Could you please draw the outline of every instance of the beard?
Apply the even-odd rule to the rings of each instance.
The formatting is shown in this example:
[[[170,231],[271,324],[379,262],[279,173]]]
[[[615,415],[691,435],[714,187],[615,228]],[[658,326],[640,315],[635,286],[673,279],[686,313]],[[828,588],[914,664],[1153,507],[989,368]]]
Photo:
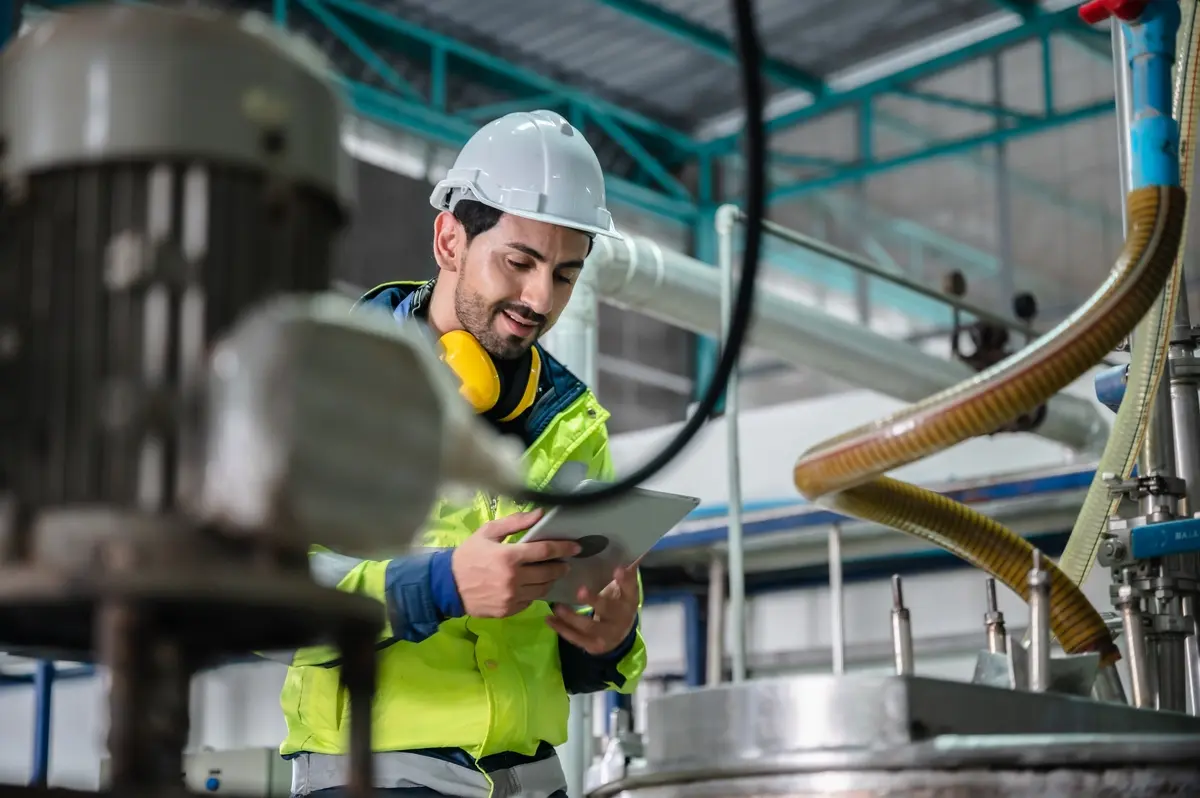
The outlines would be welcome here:
[[[460,281],[456,286],[454,299],[456,315],[462,327],[475,338],[492,357],[501,360],[514,360],[525,354],[540,336],[546,321],[544,317],[517,303],[505,302],[489,304],[478,294],[471,291]],[[497,317],[506,311],[521,318],[536,322],[538,326],[534,335],[523,337],[500,332],[496,328]]]

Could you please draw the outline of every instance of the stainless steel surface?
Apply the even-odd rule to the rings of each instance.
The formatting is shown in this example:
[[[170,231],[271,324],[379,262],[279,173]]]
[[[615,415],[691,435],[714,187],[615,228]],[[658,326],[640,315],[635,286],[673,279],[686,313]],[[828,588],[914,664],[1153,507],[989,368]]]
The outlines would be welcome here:
[[[646,759],[648,767],[659,769],[714,766],[820,752],[881,752],[938,738],[975,739],[1007,735],[1044,737],[1063,735],[1200,734],[1200,719],[1169,713],[1152,712],[1065,695],[1007,690],[935,679],[851,673],[845,676],[819,675],[757,681],[662,696],[647,703]]]
[[[0,137],[7,143],[0,173],[9,178],[101,160],[132,161],[181,155],[196,160],[255,169],[336,195],[348,209],[354,201],[353,168],[340,142],[340,123],[344,108],[320,53],[267,24],[254,31],[223,14],[193,9],[97,5],[45,17],[35,34],[13,40],[0,60]]]
[[[1154,702],[1151,686],[1145,643],[1145,635],[1139,600],[1129,586],[1120,586],[1115,608],[1121,613],[1126,643],[1126,660],[1130,675],[1130,690],[1133,707],[1141,708],[1153,707]]]
[[[845,649],[844,598],[841,545],[841,531],[839,525],[833,524],[830,529],[828,537],[829,551],[829,574],[832,642],[831,649],[832,671],[835,675],[845,673]]]
[[[1182,752],[1175,751],[1175,760],[1161,766],[1122,762],[1077,767],[1069,751],[1060,753],[1066,765],[1051,761],[1028,767],[1023,765],[999,766],[985,760],[966,768],[953,763],[938,771],[934,766],[875,771],[836,768],[789,771],[784,765],[747,772],[712,772],[701,774],[637,774],[593,794],[598,798],[617,796],[624,798],[828,798],[1096,798],[1163,798],[1195,795],[1200,788],[1200,777]],[[1041,745],[1041,740],[1017,741],[1015,745]]]
[[[901,576],[893,574],[892,581],[892,590],[893,606],[891,612],[891,628],[895,671],[898,676],[905,676],[913,673],[913,645],[909,610],[904,605],[903,600]]]
[[[976,375],[969,366],[922,352],[915,346],[889,339],[807,307],[789,296],[795,291],[766,279],[759,281],[755,313],[747,343],[764,349],[791,363],[812,368],[893,397],[915,402]],[[596,270],[597,292],[607,301],[700,334],[716,335],[720,328],[721,274],[709,265],[663,247],[650,239],[630,236],[621,241],[598,239],[587,268]],[[1107,439],[1108,423],[1092,400],[1060,393],[1049,402],[1047,417],[1035,434],[1081,451],[1100,450]]]
[[[1200,641],[1198,637],[1200,630],[1197,626],[1196,613],[1196,600],[1194,595],[1187,595],[1182,598],[1182,613],[1184,618],[1190,620],[1190,632],[1187,636],[1185,646],[1185,659],[1187,699],[1187,712],[1194,716],[1200,715]]]
[[[709,565],[709,580],[706,657],[706,682],[709,687],[721,684],[723,680],[725,656],[726,580],[725,560],[722,554],[714,553],[711,557]]]
[[[746,622],[742,487],[741,482],[739,425],[740,421],[738,393],[739,389],[738,370],[735,366],[729,377],[724,396],[724,411],[723,418],[726,436],[728,574],[731,651],[731,679],[735,684],[746,679]],[[732,229],[733,206],[725,205],[718,209],[714,220],[718,241],[718,255],[721,278],[721,341],[727,340],[733,313],[733,297],[737,287]]]
[[[998,609],[995,578],[988,577],[985,584],[987,609],[985,615],[985,623],[987,643],[987,650],[994,654],[1002,654],[1007,652],[1008,644],[1008,638],[1003,614]]]
[[[1004,653],[978,652],[972,680],[973,684],[1013,690],[1032,690],[1030,653],[1020,644],[1010,646]],[[1097,680],[1100,661],[1098,653],[1088,653],[1053,657],[1048,660],[1045,692],[1084,697],[1091,696]]]
[[[1108,665],[1099,669],[1093,687],[1093,698],[1098,701],[1112,703],[1127,704],[1128,700],[1120,675],[1115,665]]]
[[[1041,552],[1035,549],[1033,555],[1033,567],[1028,574],[1030,623],[1030,647],[1029,690],[1036,692],[1043,692],[1050,688],[1050,651],[1051,641],[1050,618],[1050,603],[1051,599],[1049,575],[1042,567]]]

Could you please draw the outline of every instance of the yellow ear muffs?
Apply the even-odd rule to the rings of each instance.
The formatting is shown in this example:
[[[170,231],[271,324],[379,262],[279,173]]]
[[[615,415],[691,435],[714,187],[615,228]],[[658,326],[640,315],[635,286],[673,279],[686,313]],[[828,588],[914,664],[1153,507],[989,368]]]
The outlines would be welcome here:
[[[456,375],[460,382],[459,392],[479,414],[487,414],[503,423],[514,420],[531,407],[536,399],[542,363],[537,347],[531,347],[529,354],[518,363],[507,386],[491,356],[473,335],[463,330],[456,330],[445,334],[439,340],[440,357]]]
[[[441,358],[460,379],[460,393],[473,407],[477,413],[484,413],[492,409],[499,400],[501,392],[501,381],[492,358],[473,335],[463,330],[457,330],[446,333],[439,340]]]

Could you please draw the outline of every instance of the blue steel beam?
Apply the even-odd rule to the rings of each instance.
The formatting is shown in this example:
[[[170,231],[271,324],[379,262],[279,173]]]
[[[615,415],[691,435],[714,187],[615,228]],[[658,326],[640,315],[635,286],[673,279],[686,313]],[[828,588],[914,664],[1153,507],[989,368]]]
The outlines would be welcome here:
[[[449,115],[419,103],[355,81],[343,80],[342,84],[353,108],[361,115],[378,122],[405,130],[418,136],[452,148],[461,148],[479,126],[468,120]],[[693,201],[670,196],[609,174],[606,178],[606,187],[612,200],[628,207],[678,222],[687,223],[696,218],[699,210]]]
[[[848,182],[862,179],[937,158],[958,154],[981,147],[1014,140],[1114,112],[1114,101],[1107,100],[1078,108],[1049,115],[1009,127],[993,130],[983,134],[939,143],[891,158],[865,161],[852,167],[778,188],[770,194],[770,202],[777,202]]]
[[[590,121],[631,157],[638,167],[638,174],[662,187],[668,195],[681,200],[691,200],[691,194],[670,171],[632,131],[636,128],[646,130],[658,123],[594,97],[585,95],[466,45],[363,4],[358,0],[297,0],[313,10],[315,18],[349,45],[352,52],[385,77],[394,88],[399,76],[386,74],[387,66],[367,44],[368,39],[379,45],[398,45],[403,49],[413,40],[429,47],[433,57],[431,98],[425,105],[440,113],[445,110],[445,89],[450,58],[480,67],[509,81],[518,81],[521,88],[538,90],[537,100],[550,100],[550,106],[562,109],[581,127],[581,120]],[[662,130],[656,130],[644,136],[656,135],[658,149],[665,147],[687,159],[694,156],[699,145],[687,138],[687,148],[680,150],[673,141],[665,140]],[[480,108],[472,111],[472,121],[479,121]]]
[[[1111,46],[1109,36],[1088,26],[1077,15],[1073,22],[1064,28],[1064,33],[1074,41],[1093,54],[1111,60]],[[993,0],[993,3],[1003,9],[1017,14],[1027,21],[1036,18],[1041,12],[1038,0]]]
[[[659,30],[731,63],[736,63],[736,56],[729,42],[722,36],[643,0],[595,0],[602,4],[620,11]],[[1082,206],[1076,201],[1030,179],[1016,175],[1012,184],[1014,188],[1027,192],[1101,223],[1111,222],[1111,214],[1099,206]],[[899,86],[889,93],[959,109],[1021,119],[1032,118],[1030,114]],[[907,122],[876,110],[874,121],[887,129],[927,143],[930,136]],[[1043,80],[1047,115],[1053,110],[1052,67],[1050,60],[1050,30],[1039,35],[1042,41]],[[776,165],[816,166],[836,167],[840,165],[833,159],[790,153],[776,153],[771,158]],[[827,89],[817,76],[809,75],[789,75],[782,73],[771,75],[782,83],[814,94],[823,94]],[[1000,5],[1030,21],[1041,13],[1035,0],[996,0]],[[1094,33],[1076,17],[1061,22],[1065,29],[1086,34]],[[993,168],[976,154],[965,156],[975,168]]]
[[[1042,13],[1020,25],[959,49],[872,81],[840,91],[829,91],[808,105],[770,119],[766,126],[769,132],[778,132],[818,117],[851,104],[865,102],[879,95],[889,93],[940,73],[971,62],[983,56],[1006,49],[1029,40],[1060,31],[1074,24],[1077,14],[1076,9],[1072,7],[1051,13]],[[737,148],[741,130],[712,140],[707,144],[712,152],[727,153]]]
[[[963,111],[985,114],[997,117],[1020,120],[1036,119],[1035,115],[998,105],[921,90],[905,88],[898,88],[893,93],[904,98]]]
[[[686,152],[696,152],[702,147],[688,135],[658,121],[555,81],[527,68],[515,65],[501,58],[357,0],[322,0],[324,5],[365,23],[384,33],[400,36],[443,52],[447,56],[511,80],[526,87],[533,93],[554,95],[593,114],[602,114],[626,126],[658,138]]]
[[[594,0],[599,3],[637,20],[659,31],[707,53],[727,63],[736,65],[738,61],[737,53],[725,36],[645,0]],[[778,59],[767,57],[763,59],[763,73],[768,77],[788,87],[800,89],[816,96],[824,95],[826,87],[822,78]]]
[[[405,79],[338,17],[327,9],[320,0],[294,0],[340,40],[355,56],[361,60],[393,89],[411,99],[420,99],[421,95],[415,87]]]

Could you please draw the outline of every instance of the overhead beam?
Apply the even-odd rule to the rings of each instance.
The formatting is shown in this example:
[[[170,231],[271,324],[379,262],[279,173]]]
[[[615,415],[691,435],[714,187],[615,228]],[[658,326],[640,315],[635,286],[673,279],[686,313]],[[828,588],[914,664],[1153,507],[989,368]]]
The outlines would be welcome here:
[[[854,74],[830,79],[827,91],[818,98],[795,98],[794,103],[800,105],[788,111],[772,113],[766,124],[767,131],[776,133],[850,105],[867,101],[877,96],[890,93],[951,69],[973,62],[979,58],[1061,30],[1075,24],[1077,3],[1052,12],[1044,12],[1025,22],[1012,20],[1010,15],[999,15],[1005,18],[990,24],[995,31],[959,47],[952,38],[945,46],[950,48],[934,56],[917,60],[908,66],[892,69],[867,67]],[[709,139],[710,152],[729,153],[736,149],[745,124],[739,113],[735,131]],[[876,77],[870,77],[871,72],[884,73]]]
[[[611,8],[686,44],[709,54],[726,63],[737,65],[738,59],[736,51],[726,37],[717,32],[671,12],[660,6],[645,0],[593,0],[601,5]],[[767,57],[763,59],[763,74],[787,87],[807,92],[814,96],[822,96],[826,89],[824,81],[818,76],[775,58]]]
[[[558,82],[534,71],[473,47],[461,41],[424,27],[359,0],[322,0],[324,5],[373,26],[379,30],[420,42],[453,58],[510,79],[529,88],[531,93],[553,94],[595,113],[601,113],[629,127],[665,140],[673,146],[690,152],[698,149],[697,143],[690,136],[663,123],[595,96]]]
[[[353,107],[358,114],[371,120],[407,131],[422,138],[456,149],[461,148],[480,126],[475,123],[428,107],[422,104],[355,81],[343,80],[342,84]],[[689,222],[696,218],[698,210],[695,204],[688,200],[668,195],[612,175],[606,175],[606,186],[610,199],[627,207],[681,223]]]
[[[793,185],[778,188],[768,197],[772,203],[848,182],[862,179],[937,158],[959,154],[981,147],[1021,138],[1114,112],[1116,104],[1111,99],[1079,108],[1057,113],[1004,128],[996,129],[980,135],[938,143],[916,151],[885,159],[868,161],[826,175],[806,179]]]

